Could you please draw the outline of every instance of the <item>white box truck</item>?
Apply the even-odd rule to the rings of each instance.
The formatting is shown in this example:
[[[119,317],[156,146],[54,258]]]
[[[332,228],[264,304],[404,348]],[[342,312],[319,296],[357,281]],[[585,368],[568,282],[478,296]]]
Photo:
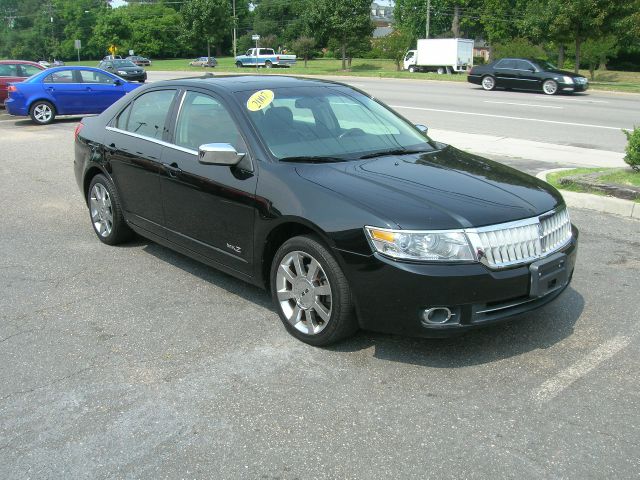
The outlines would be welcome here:
[[[473,66],[473,51],[474,41],[470,39],[452,38],[446,39],[417,39],[417,50],[409,50],[405,56],[404,61],[404,69],[411,72],[422,71],[435,71],[440,74],[449,73],[455,73],[465,71]]]

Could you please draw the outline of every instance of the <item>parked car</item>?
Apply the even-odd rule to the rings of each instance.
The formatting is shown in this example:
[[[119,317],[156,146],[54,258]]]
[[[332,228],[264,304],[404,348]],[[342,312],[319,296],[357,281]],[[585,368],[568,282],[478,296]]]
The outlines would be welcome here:
[[[200,57],[195,59],[189,63],[190,66],[203,67],[213,67],[217,66],[217,60],[213,57],[209,57],[203,56],[205,57]]]
[[[104,57],[103,57],[102,61],[114,60],[118,59],[122,59],[122,56],[118,55],[108,55]]]
[[[544,60],[516,58],[504,58],[485,65],[472,67],[467,79],[471,83],[481,85],[483,89],[489,91],[498,88],[542,91],[546,94],[551,95],[563,92],[567,93],[580,92],[588,90],[588,81],[586,77],[572,72],[561,70],[552,64]]]
[[[236,56],[235,59],[237,68],[248,67],[263,67],[267,68],[278,67],[282,67],[286,68],[296,64],[296,55],[288,54],[276,54],[274,50],[270,48],[251,48],[243,55]]]
[[[349,336],[359,328],[420,336],[450,334],[499,321],[536,309],[556,298],[570,283],[576,259],[578,232],[571,224],[562,196],[549,184],[514,169],[434,141],[386,105],[349,86],[329,81],[268,76],[232,77],[166,80],[148,85],[123,98],[98,117],[83,119],[77,130],[74,167],[77,182],[88,206],[89,218],[99,240],[111,246],[126,241],[132,231],[270,291],[276,308],[286,329],[300,340],[315,345],[325,345]]]
[[[50,68],[52,66],[51,63],[45,60],[41,60],[37,62],[40,65],[45,68]]]
[[[145,57],[139,56],[129,56],[125,58],[138,66],[150,66],[151,64],[151,60]]]
[[[8,113],[17,116],[30,116],[34,123],[42,125],[50,123],[59,115],[95,114],[101,112],[127,93],[139,86],[125,81],[114,75],[96,68],[88,67],[53,67],[37,74],[20,83],[11,83],[8,88],[8,98],[5,103]]]
[[[137,81],[143,83],[147,80],[147,74],[144,68],[138,66],[128,60],[120,59],[115,59],[113,60],[106,60],[99,63],[98,68],[107,71],[120,77],[128,81]]]
[[[8,84],[20,82],[27,78],[40,72],[45,68],[37,63],[28,61],[16,60],[0,60],[0,105],[4,105],[4,102],[7,97],[7,92]]]
[[[63,61],[54,59],[53,66],[65,66],[65,63]]]

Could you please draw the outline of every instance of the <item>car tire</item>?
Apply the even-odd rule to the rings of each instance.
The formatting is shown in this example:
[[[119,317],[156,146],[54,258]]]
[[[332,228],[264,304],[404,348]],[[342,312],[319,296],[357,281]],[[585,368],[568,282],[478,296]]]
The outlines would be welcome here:
[[[408,70],[410,73],[414,73],[416,70],[415,66],[411,65],[413,66],[409,66]]]
[[[445,67],[438,67],[437,70],[437,74],[441,75],[446,73],[446,71]]]
[[[271,61],[267,60],[265,63],[265,68],[272,68],[272,66],[273,66]]]
[[[495,89],[495,79],[494,77],[490,75],[485,75],[487,76],[482,77],[481,84],[482,88],[487,91],[491,91]]]
[[[236,63],[236,67],[239,68],[243,68],[243,66],[242,62],[238,61]]]
[[[547,80],[543,82],[542,87],[543,92],[548,95],[555,95],[558,91],[558,85],[556,81],[552,80]]]
[[[358,326],[350,288],[341,268],[329,250],[323,245],[318,237],[309,235],[293,237],[285,242],[276,252],[271,267],[270,280],[273,302],[286,329],[292,336],[308,344],[316,346],[326,346],[351,336],[358,330]]]
[[[94,230],[100,241],[109,245],[115,245],[123,242],[131,238],[132,232],[125,221],[119,196],[113,182],[106,176],[102,174],[95,175],[90,184],[87,195],[87,204],[89,208],[90,219]]]
[[[30,108],[29,113],[30,117],[35,124],[42,125],[46,125],[51,123],[55,120],[56,112],[55,107],[48,101],[41,100],[33,103]]]

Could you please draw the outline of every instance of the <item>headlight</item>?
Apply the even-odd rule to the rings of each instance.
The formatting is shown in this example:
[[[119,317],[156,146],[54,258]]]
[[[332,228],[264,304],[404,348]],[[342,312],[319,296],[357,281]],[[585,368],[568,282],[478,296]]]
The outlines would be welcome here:
[[[409,231],[385,229],[367,226],[365,229],[374,249],[380,253],[398,259],[425,261],[445,261],[454,262],[463,261],[470,262],[475,260],[471,247],[464,232],[451,230],[445,231]]]
[[[568,76],[564,76],[563,79],[564,83],[571,84],[575,83],[574,82],[572,78]]]
[[[117,73],[122,75],[126,75],[128,73],[125,71],[117,71]]]

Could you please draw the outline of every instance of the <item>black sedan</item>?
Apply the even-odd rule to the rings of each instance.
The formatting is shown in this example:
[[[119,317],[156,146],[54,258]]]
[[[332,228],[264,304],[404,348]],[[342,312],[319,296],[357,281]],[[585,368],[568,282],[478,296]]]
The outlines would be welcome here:
[[[99,63],[98,68],[102,69],[118,76],[128,81],[137,81],[143,83],[147,80],[147,74],[144,68],[136,65],[129,60],[119,59],[115,59],[113,60],[104,60]]]
[[[84,119],[76,130],[74,173],[88,207],[90,221],[99,240],[111,246],[125,241],[134,232],[270,291],[276,308],[287,330],[301,341],[323,346],[349,336],[359,328],[421,336],[449,334],[492,323],[538,308],[556,298],[568,286],[574,270],[578,236],[560,194],[548,184],[516,170],[429,139],[424,131],[360,90],[334,82],[278,76],[227,76],[158,82],[135,90],[97,117]]]
[[[476,66],[471,69],[467,78],[468,82],[481,85],[483,89],[490,91],[496,88],[530,90],[541,91],[548,95],[552,95],[563,92],[568,93],[587,91],[588,81],[586,77],[572,72],[560,70],[549,62],[543,60],[510,58],[504,58],[486,65]]]

